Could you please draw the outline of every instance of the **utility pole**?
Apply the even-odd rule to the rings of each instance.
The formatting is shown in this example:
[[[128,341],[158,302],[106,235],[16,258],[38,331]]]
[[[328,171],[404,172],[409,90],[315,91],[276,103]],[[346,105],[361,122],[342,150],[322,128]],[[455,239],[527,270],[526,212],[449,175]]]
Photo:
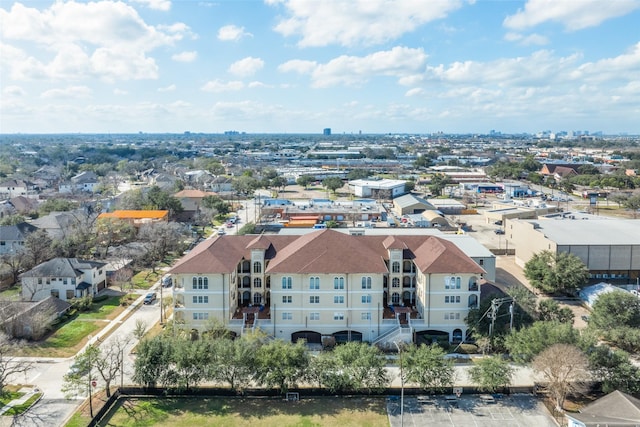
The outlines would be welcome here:
[[[401,387],[400,415],[401,427],[405,426],[404,425],[404,417],[403,419],[404,411],[404,381],[403,370],[402,349],[396,340],[393,342],[398,350],[399,356],[400,371]]]

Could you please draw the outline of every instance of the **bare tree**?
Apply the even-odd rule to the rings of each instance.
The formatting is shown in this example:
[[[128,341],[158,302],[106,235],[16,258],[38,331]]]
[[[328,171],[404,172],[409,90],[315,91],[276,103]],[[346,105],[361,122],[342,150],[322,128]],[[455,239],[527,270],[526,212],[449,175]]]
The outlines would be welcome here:
[[[19,344],[15,344],[4,334],[0,332],[0,395],[4,393],[4,389],[13,376],[25,374],[32,368],[32,363],[23,360],[19,360],[11,356],[13,350]]]
[[[184,245],[183,241],[186,236],[184,227],[176,223],[159,222],[147,225],[141,226],[138,236],[140,240],[144,242],[147,249],[147,253],[144,260],[151,266],[154,273],[158,265],[163,262],[170,252],[180,250]]]
[[[41,229],[29,234],[25,240],[24,247],[24,251],[26,259],[26,264],[27,268],[31,268],[51,259],[54,255],[53,248],[53,241],[46,231]]]
[[[564,402],[568,394],[583,388],[585,381],[589,379],[588,368],[588,360],[582,351],[573,345],[563,344],[556,344],[551,346],[538,355],[533,361],[533,367],[536,372],[541,373],[544,379],[547,383],[547,388],[551,395],[557,408],[562,411]]]
[[[12,278],[12,283],[14,284],[18,282],[20,273],[26,264],[26,258],[24,252],[19,251],[16,253],[10,253],[4,254],[0,256],[0,264],[5,265],[10,273]]]
[[[124,267],[126,268],[121,268],[116,271],[111,277],[111,283],[119,288],[121,292],[125,292],[127,289],[131,288],[132,282],[133,273],[132,269]]]
[[[141,320],[142,319],[137,319],[135,323],[135,327],[133,331],[133,335],[137,340],[141,340],[147,331],[147,323]]]

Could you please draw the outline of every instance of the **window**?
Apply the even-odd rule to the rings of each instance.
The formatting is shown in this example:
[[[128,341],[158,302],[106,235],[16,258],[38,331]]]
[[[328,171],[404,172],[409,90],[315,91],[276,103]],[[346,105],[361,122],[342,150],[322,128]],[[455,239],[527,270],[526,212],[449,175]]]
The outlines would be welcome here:
[[[369,312],[363,312],[365,313],[361,313],[361,320],[371,320],[371,313]]]
[[[371,289],[371,285],[372,281],[371,282],[371,277],[362,277],[362,289]]]
[[[445,289],[460,289],[461,287],[461,278],[452,276],[450,277],[445,277]]]
[[[400,294],[396,292],[392,294],[392,303],[395,304],[399,304],[400,302]]]
[[[344,278],[342,277],[334,277],[334,289],[339,290],[344,289]]]
[[[395,288],[399,288],[400,286],[400,279],[396,277],[392,279],[392,287]]]
[[[208,296],[193,296],[192,299],[194,304],[208,304]]]
[[[396,261],[392,262],[392,273],[400,273],[400,263]]]
[[[444,315],[444,319],[447,320],[459,320],[460,318],[460,313],[445,313]]]
[[[68,278],[63,278],[63,284],[66,285],[68,284]]]
[[[292,289],[292,278],[290,277],[283,277],[282,280],[282,288],[285,289]]]
[[[309,320],[315,321],[319,321],[320,319],[320,313],[318,312],[313,312],[309,314]]]
[[[282,303],[288,304],[292,303],[292,296],[288,295],[290,296],[282,296]]]
[[[262,294],[258,293],[255,293],[253,296],[253,303],[257,305],[262,303]]]
[[[344,320],[344,313],[340,312],[334,312],[334,320]]]
[[[334,303],[337,304],[343,304],[344,302],[344,296],[334,296]]]
[[[194,277],[192,280],[193,289],[208,289],[208,278],[206,277]]]
[[[253,273],[261,273],[262,271],[262,266],[260,262],[254,262],[253,265]]]
[[[38,278],[38,285],[42,285],[43,281],[42,278]]]
[[[262,286],[262,282],[261,278],[255,278],[253,283],[255,288],[261,288]]]
[[[209,313],[195,313],[194,311],[193,316],[193,320],[208,320],[209,316]]]
[[[484,265],[484,260],[482,259],[479,260],[479,265],[482,266]]]
[[[455,296],[451,295],[453,296],[445,296],[445,303],[460,303],[460,296]]]
[[[282,320],[292,320],[292,313],[290,312],[283,312],[282,315]]]
[[[314,290],[319,290],[320,286],[319,277],[310,277],[309,282],[309,289]]]
[[[319,304],[319,296],[310,296],[309,299],[309,303],[312,304]]]
[[[363,295],[361,299],[362,303],[365,304],[370,304],[371,302],[371,295]]]
[[[46,283],[48,286],[51,282],[51,280],[48,276],[46,279]]]

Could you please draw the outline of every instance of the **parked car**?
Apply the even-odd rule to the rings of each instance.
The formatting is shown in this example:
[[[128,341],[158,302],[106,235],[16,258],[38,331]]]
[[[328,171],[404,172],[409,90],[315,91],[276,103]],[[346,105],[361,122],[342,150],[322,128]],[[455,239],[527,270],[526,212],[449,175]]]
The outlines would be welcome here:
[[[225,228],[224,227],[220,227],[217,231],[218,236],[219,235],[222,235],[226,234]]]
[[[234,227],[234,223],[230,222],[227,222],[226,225],[227,228],[232,228]]]
[[[151,304],[156,300],[157,296],[155,292],[151,292],[146,295],[143,301],[144,304]]]
[[[172,280],[171,276],[167,275],[165,275],[162,280],[162,286],[165,287],[171,287],[172,285]]]
[[[505,234],[504,230],[500,229],[497,229],[493,232],[495,232],[495,234],[499,235],[503,235]]]

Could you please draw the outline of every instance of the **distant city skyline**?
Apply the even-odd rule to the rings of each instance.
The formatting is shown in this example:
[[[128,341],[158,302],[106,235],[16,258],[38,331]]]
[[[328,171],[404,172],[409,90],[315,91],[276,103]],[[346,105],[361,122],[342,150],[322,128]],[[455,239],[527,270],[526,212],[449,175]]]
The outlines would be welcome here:
[[[515,1],[453,0],[304,0],[192,1],[146,0],[77,2],[32,0],[19,2],[0,0],[0,133],[222,133],[229,131],[252,133],[322,134],[326,127],[334,134],[437,133],[522,133],[587,131],[608,134],[640,134],[640,5],[640,0],[537,0]]]

